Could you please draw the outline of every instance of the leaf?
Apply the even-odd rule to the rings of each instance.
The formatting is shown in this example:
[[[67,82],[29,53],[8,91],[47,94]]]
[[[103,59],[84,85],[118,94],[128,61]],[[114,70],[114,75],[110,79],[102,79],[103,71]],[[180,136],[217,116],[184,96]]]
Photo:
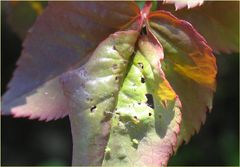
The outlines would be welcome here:
[[[164,76],[154,64],[155,63],[150,62],[149,56],[156,57],[156,52],[153,51],[152,43],[145,39],[140,39],[139,43],[140,51],[137,52],[133,59],[133,63],[124,81],[118,96],[117,106],[112,121],[112,125],[111,132],[104,158],[103,165],[111,166],[115,165],[122,166],[158,166],[167,165],[168,160],[173,153],[173,148],[175,148],[177,143],[177,135],[180,131],[179,126],[181,119],[181,114],[179,109],[180,105],[180,102]],[[145,53],[155,53],[155,56],[151,55],[145,55]]]
[[[193,8],[197,6],[201,6],[203,4],[204,0],[163,0],[163,3],[167,3],[174,4],[175,6],[175,10],[178,10],[183,8],[187,6],[188,9]]]
[[[212,107],[212,103],[213,93],[215,89],[216,65],[215,57],[213,56],[211,48],[208,47],[204,38],[199,35],[189,23],[178,19],[169,13],[161,11],[162,12],[156,12],[149,15],[149,29],[157,38],[162,45],[164,50],[164,62],[162,62],[163,70],[166,74],[167,78],[179,97],[182,103],[182,113],[183,118],[180,132],[181,136],[179,140],[181,144],[183,140],[188,141],[194,133],[199,131],[201,124],[205,123],[206,115],[206,111],[210,111]]]
[[[114,2],[110,3],[100,2],[52,2],[38,19],[24,44],[25,48],[22,57],[18,63],[20,65],[10,85],[10,90],[4,95],[4,111],[10,111],[16,116],[27,116],[31,118],[37,118],[51,120],[69,114],[71,123],[73,138],[73,165],[105,165],[144,166],[149,165],[154,166],[167,165],[168,159],[183,141],[188,141],[193,134],[200,129],[201,124],[205,121],[206,115],[205,110],[211,110],[212,96],[215,89],[216,63],[211,49],[205,41],[188,22],[180,20],[168,13],[162,11],[150,13],[151,3],[147,2],[141,13],[133,2]],[[180,111],[182,105],[183,116]]]
[[[72,109],[70,115],[73,137],[73,165],[111,165],[166,165],[169,158],[173,150],[177,143],[177,136],[181,119],[180,106],[180,102],[159,68],[160,61],[150,61],[154,58],[158,58],[158,53],[150,42],[145,38],[140,39],[139,44],[140,51],[130,57],[133,52],[138,33],[133,31],[123,31],[114,34],[100,44],[87,63],[77,70],[68,73],[62,77],[65,93]],[[152,96],[153,104],[150,103]],[[108,136],[111,128],[110,137]]]
[[[22,39],[24,39],[30,27],[32,26],[36,19],[38,15],[40,15],[47,4],[47,2],[45,1],[38,1],[40,2],[32,1],[12,1],[8,2],[3,2],[5,6],[7,18],[8,23],[13,30],[13,31],[17,33],[18,36]]]
[[[71,69],[77,68],[88,60],[88,55],[95,49],[98,44],[110,34],[120,29],[126,29],[138,18],[139,10],[134,2],[50,2],[43,13],[38,18],[28,35],[23,45],[24,48],[21,57],[17,63],[18,67],[14,74],[14,76],[9,85],[9,89],[3,96],[2,110],[3,114],[12,114],[18,117],[27,116],[31,118],[39,118],[42,120],[49,120],[58,118],[68,114],[68,107],[63,96],[63,92],[60,88],[58,81],[58,76]]]
[[[104,151],[109,132],[109,122],[117,101],[117,98],[120,87],[126,73],[126,70],[131,56],[134,50],[134,46],[138,36],[138,32],[131,30],[129,31],[121,31],[111,35],[98,46],[87,63],[80,67],[79,69],[69,72],[62,76],[62,80],[64,91],[71,108],[70,116],[73,139],[73,165],[100,165],[104,154]]]
[[[177,11],[175,11],[171,8],[165,6],[164,4],[159,7],[163,10],[171,11],[174,15],[191,23],[198,31],[201,34],[205,37],[209,45],[213,48],[215,52],[222,52],[226,53],[235,52],[239,52],[239,1],[206,1],[202,6],[194,8],[190,10],[185,9]]]

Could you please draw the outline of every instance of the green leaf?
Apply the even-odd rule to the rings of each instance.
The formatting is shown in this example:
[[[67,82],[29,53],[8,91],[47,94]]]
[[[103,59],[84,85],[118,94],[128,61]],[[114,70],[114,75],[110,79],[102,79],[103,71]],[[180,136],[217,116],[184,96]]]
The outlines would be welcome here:
[[[139,10],[134,2],[49,2],[44,12],[40,15],[23,43],[23,50],[20,58],[17,63],[17,68],[11,81],[8,86],[9,90],[3,95],[3,114],[12,114],[16,117],[28,117],[32,119],[49,120],[60,118],[68,114],[68,105],[66,104],[64,95],[58,80],[60,75],[71,69],[77,68],[88,60],[88,56],[96,47],[96,46],[110,34],[121,29],[126,29],[139,18]]]
[[[181,119],[180,106],[180,102],[161,71],[157,52],[153,44],[146,38],[140,37],[138,44],[139,51],[132,55],[137,37],[138,32],[130,31],[116,33],[112,35],[99,45],[87,63],[79,69],[68,73],[62,77],[65,93],[72,109],[70,115],[73,137],[73,165],[149,165],[166,165],[169,158],[177,144],[177,136]],[[152,62],[151,58],[158,58]]]
[[[136,3],[140,9],[144,9],[143,8],[145,4],[145,1],[136,1]]]
[[[170,13],[161,11],[150,14],[149,19],[149,27],[151,31],[157,38],[163,46],[164,52],[164,61],[162,65],[167,78],[181,100],[183,107],[182,111],[183,117],[181,128],[181,136],[179,140],[180,145],[183,140],[188,141],[193,134],[199,131],[201,124],[205,123],[206,115],[206,111],[210,111],[212,107],[212,103],[213,93],[215,89],[216,65],[215,58],[212,53],[212,50],[207,46],[206,42],[193,28],[190,24],[171,15]]]
[[[106,165],[143,166],[150,165],[154,166],[167,165],[168,159],[183,141],[188,141],[193,134],[198,131],[206,116],[205,111],[211,109],[212,95],[215,89],[216,63],[212,51],[208,46],[205,41],[188,22],[178,19],[167,12],[160,11],[149,13],[151,3],[147,2],[141,13],[133,2],[52,2],[38,19],[25,41],[22,56],[18,63],[19,66],[10,85],[10,89],[3,97],[3,110],[7,113],[11,113],[18,117],[24,116],[46,120],[56,119],[69,114],[73,138],[73,165]],[[183,104],[182,115],[180,110]],[[144,27],[146,31],[140,32]]]
[[[87,63],[78,69],[67,73],[62,78],[65,94],[71,108],[70,116],[72,133],[73,135],[73,165],[100,165],[104,155],[104,151],[108,137],[110,125],[110,119],[114,110],[117,100],[118,93],[122,82],[125,76],[127,67],[131,56],[134,50],[134,46],[138,36],[138,31],[127,31],[125,32],[118,32],[111,35],[98,46]]]
[[[179,132],[179,126],[181,118],[181,114],[179,109],[180,105],[174,93],[170,93],[167,91],[173,91],[168,87],[168,83],[165,79],[158,75],[154,74],[154,71],[146,58],[141,52],[137,52],[133,59],[133,63],[124,81],[119,94],[115,114],[112,120],[112,126],[108,144],[107,147],[110,151],[106,151],[103,165],[111,166],[115,165],[126,166],[158,166],[167,165],[168,160],[173,153],[173,148],[176,148],[177,139],[177,135]]]

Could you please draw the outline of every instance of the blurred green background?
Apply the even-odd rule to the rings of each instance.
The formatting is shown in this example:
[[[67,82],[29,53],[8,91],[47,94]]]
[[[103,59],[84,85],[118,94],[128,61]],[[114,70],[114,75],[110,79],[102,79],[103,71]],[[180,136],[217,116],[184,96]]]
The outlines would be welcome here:
[[[200,133],[194,136],[189,143],[180,147],[176,155],[171,158],[169,165],[232,165],[239,166],[239,55],[236,53],[224,55],[222,54],[216,54],[218,68],[217,83],[217,89],[214,100],[212,113],[208,114],[205,125],[201,128]],[[70,125],[67,117],[57,121],[43,122],[39,122],[35,120],[19,119],[14,119],[11,117],[1,117],[1,165],[71,165],[71,158],[72,146]],[[21,41],[15,33],[13,33],[6,23],[6,19],[2,13],[1,31],[2,35],[1,50],[2,61],[1,68],[2,72],[1,85],[2,95],[6,90],[6,86],[12,76],[13,72],[16,67],[15,64],[21,52]]]

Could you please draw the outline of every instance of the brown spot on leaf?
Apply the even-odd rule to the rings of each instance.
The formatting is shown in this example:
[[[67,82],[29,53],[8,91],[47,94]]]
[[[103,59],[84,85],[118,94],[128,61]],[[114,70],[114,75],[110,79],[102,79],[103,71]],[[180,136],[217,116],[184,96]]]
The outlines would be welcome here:
[[[90,98],[85,99],[90,102],[93,101],[93,100],[94,99]]]

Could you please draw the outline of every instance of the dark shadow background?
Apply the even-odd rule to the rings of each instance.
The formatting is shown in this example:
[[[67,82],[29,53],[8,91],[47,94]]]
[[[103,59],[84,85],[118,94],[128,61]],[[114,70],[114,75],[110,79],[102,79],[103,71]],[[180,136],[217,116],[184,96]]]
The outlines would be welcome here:
[[[169,165],[232,165],[239,166],[239,54],[220,55],[216,55],[217,59],[218,69],[217,82],[218,80],[217,91],[214,100],[212,113],[208,115],[205,125],[201,129],[199,134],[195,135],[187,145],[183,145],[178,151],[176,155],[171,159]],[[72,148],[70,126],[68,117],[57,121],[43,122],[39,122],[35,120],[19,119],[3,116],[1,120],[1,165],[70,165]],[[2,15],[1,30],[2,35],[1,50],[1,89],[3,94],[6,90],[6,86],[12,76],[13,72],[16,67],[15,64],[21,52],[21,40],[15,35],[7,25],[4,15]]]

